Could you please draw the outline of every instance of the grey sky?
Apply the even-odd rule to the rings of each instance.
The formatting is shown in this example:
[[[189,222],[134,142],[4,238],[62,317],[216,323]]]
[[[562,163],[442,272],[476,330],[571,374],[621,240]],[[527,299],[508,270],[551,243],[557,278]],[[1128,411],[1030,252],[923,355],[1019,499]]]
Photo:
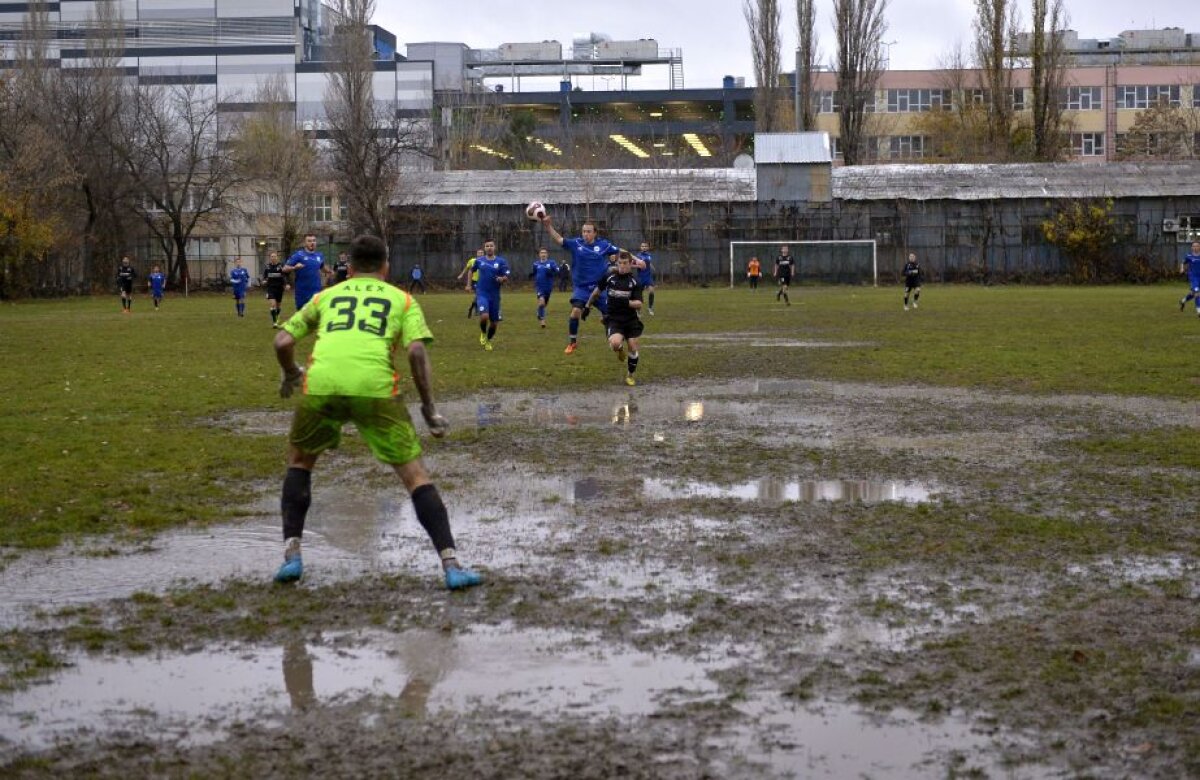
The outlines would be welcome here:
[[[753,78],[742,0],[604,0],[600,2],[513,0],[377,0],[376,22],[396,34],[401,45],[421,41],[461,41],[474,48],[496,48],[500,43],[559,40],[568,50],[576,33],[603,32],[615,40],[655,38],[661,47],[682,49],[687,88],[720,86],[723,75],[744,76],[749,86]],[[936,67],[957,40],[969,44],[974,0],[891,0],[887,13],[892,69]],[[1200,34],[1200,23],[1187,3],[1171,0],[1065,0],[1072,28],[1085,38],[1113,38],[1125,29],[1187,28]],[[831,17],[832,0],[818,0],[818,31],[825,63],[834,50]],[[648,68],[642,77],[630,80],[629,88],[659,88],[666,85],[666,67]],[[796,32],[794,1],[783,0],[785,52],[794,50]],[[603,89],[618,86],[612,82],[584,79],[584,88]],[[1028,19],[1029,0],[1019,0],[1024,17]]]

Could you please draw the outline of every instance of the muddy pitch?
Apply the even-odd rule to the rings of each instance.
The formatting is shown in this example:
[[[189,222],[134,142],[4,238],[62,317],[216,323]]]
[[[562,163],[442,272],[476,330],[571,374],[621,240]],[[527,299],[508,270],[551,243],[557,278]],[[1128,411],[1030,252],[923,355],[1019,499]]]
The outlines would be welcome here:
[[[484,587],[452,595],[441,588],[434,556],[406,498],[353,438],[317,472],[305,541],[306,580],[291,590],[268,582],[279,557],[276,485],[263,485],[242,519],[217,527],[20,556],[2,569],[5,686],[0,695],[0,768],[6,776],[443,776],[452,771],[491,777],[1177,777],[1200,772],[1200,547],[1192,502],[1196,473],[1128,444],[1200,422],[1195,405],[1148,399],[1028,396],[825,383],[748,380],[561,394],[497,394],[444,404],[456,433],[426,452],[466,560],[487,575]],[[288,417],[283,413],[210,421],[256,434],[282,435]]]

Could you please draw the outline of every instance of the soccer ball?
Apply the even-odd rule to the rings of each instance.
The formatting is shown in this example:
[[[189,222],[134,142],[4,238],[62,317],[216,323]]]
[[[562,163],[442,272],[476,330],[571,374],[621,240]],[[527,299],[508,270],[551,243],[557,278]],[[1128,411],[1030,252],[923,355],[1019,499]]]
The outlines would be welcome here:
[[[525,212],[528,218],[539,221],[546,216],[546,211],[544,205],[539,201],[536,200],[529,203],[526,208]]]

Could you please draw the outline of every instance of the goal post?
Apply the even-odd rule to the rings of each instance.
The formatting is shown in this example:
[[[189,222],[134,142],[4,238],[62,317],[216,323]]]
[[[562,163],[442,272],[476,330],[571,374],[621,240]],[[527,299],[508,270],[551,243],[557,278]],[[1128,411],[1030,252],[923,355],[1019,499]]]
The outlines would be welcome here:
[[[790,254],[797,259],[793,278],[794,285],[809,282],[831,284],[870,284],[877,287],[878,274],[876,241],[872,239],[847,239],[841,240],[757,241],[743,240],[730,241],[729,260],[730,287],[746,280],[747,264],[752,257],[758,257],[765,285],[769,283],[780,248],[788,245]]]

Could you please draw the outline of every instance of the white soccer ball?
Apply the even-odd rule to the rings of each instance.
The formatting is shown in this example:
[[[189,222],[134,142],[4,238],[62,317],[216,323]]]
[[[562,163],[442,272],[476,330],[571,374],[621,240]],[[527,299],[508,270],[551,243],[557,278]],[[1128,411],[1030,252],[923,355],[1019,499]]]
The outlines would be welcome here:
[[[528,218],[539,221],[546,216],[546,211],[544,205],[539,201],[536,200],[529,203],[526,208],[525,212]]]

